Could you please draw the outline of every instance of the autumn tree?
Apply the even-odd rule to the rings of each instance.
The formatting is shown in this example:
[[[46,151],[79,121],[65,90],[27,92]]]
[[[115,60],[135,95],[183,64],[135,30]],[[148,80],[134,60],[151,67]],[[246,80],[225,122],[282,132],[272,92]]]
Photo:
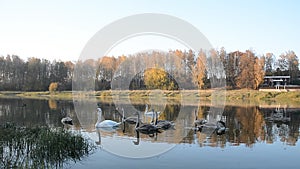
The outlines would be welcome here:
[[[196,65],[192,68],[193,80],[194,84],[196,84],[197,85],[199,89],[203,89],[204,85],[204,81],[206,77],[206,56],[205,52],[201,50],[198,54],[197,60],[196,61]]]
[[[214,49],[211,49],[208,53],[206,64],[207,70],[207,78],[209,79],[211,88],[225,87],[225,81],[226,75],[224,69],[223,63],[220,61],[220,57],[218,51]]]
[[[245,88],[254,89],[258,89],[259,85],[262,83],[263,83],[265,73],[264,69],[264,65],[265,61],[264,62],[264,57],[260,58],[257,57],[251,50],[247,50],[246,52],[241,55],[239,63],[239,71],[236,83],[239,88]]]
[[[180,82],[181,82],[181,87],[187,89],[192,89],[196,87],[191,82],[193,81],[193,77],[192,72],[193,74],[193,68],[195,65],[194,61],[195,59],[195,53],[191,50],[187,51],[189,52],[179,50],[175,50],[173,51],[169,51],[169,55],[171,56],[172,64],[170,65],[171,69],[170,71],[175,78],[174,78]],[[168,69],[170,68],[165,68]]]
[[[54,82],[50,83],[49,88],[49,92],[52,93],[50,94],[55,93],[55,91],[56,91],[58,87],[58,83],[57,82]]]
[[[261,58],[255,57],[254,68],[254,84],[253,88],[256,89],[258,89],[260,84],[262,84],[264,81],[265,72],[264,69],[264,57]]]
[[[77,90],[106,90],[114,86],[115,89],[128,89],[129,86],[135,89],[146,89],[145,76],[148,72],[148,68],[158,69],[154,71],[152,78],[148,73],[148,78],[151,77],[147,87],[160,87],[166,89],[171,89],[174,81],[175,88],[179,88],[190,89],[210,87],[219,87],[224,86],[222,79],[226,77],[226,86],[244,88],[250,88],[257,89],[263,78],[264,74],[269,75],[287,75],[291,76],[291,83],[295,84],[299,83],[298,79],[299,71],[299,61],[297,55],[292,51],[285,52],[279,56],[277,60],[272,53],[267,53],[262,58],[258,58],[252,51],[240,52],[238,51],[227,53],[223,47],[219,50],[215,49],[197,52],[190,50],[185,51],[179,50],[169,50],[168,52],[154,51],[143,52],[126,56],[123,55],[118,57],[108,56],[103,57],[98,60],[91,59],[78,61],[75,63],[70,62],[54,61],[32,57],[24,60],[15,55],[0,56],[0,90],[27,91],[47,91],[51,82],[57,82],[58,86],[57,90],[72,90],[72,87]]]
[[[144,74],[144,82],[148,90],[149,89],[154,89],[171,90],[178,89],[178,88],[175,81],[168,75],[168,73],[161,69],[155,68],[149,68],[151,69],[147,69]]]
[[[243,53],[239,51],[234,51],[236,52],[232,52],[226,55],[221,55],[226,58],[220,60],[223,60],[223,63],[224,67],[226,76],[226,85],[235,88],[237,85],[237,81],[238,75],[240,71],[239,67],[240,59],[243,54]]]
[[[116,68],[116,62],[117,62],[116,58],[112,57],[105,56],[105,57],[100,58],[98,61],[98,66],[96,72],[96,89],[104,90],[105,89],[110,89],[110,84],[113,79],[113,76],[115,72]]]
[[[250,89],[251,88],[255,88],[255,83],[254,78],[255,80],[254,73],[254,69],[255,57],[253,52],[249,50],[247,50],[246,53],[243,53],[240,59],[239,66],[239,72],[236,83],[239,88],[246,88]]]

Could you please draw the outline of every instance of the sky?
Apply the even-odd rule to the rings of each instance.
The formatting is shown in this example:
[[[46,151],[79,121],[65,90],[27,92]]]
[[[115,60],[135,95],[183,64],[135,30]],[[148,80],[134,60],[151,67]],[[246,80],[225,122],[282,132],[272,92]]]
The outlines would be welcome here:
[[[277,56],[289,50],[293,50],[299,57],[300,53],[300,1],[292,0],[275,0],[271,1],[263,0],[204,0],[191,0],[187,1],[163,0],[126,0],[101,0],[95,1],[91,0],[87,1],[77,0],[53,0],[49,1],[29,0],[25,1],[21,0],[0,0],[0,56],[13,55],[17,55],[24,59],[31,57],[44,58],[50,60],[75,61],[78,59],[84,47],[87,43],[99,30],[113,22],[124,17],[142,13],[156,13],[167,14],[184,20],[195,26],[207,38],[214,48],[220,49],[222,46],[229,52],[238,50],[243,51],[251,48],[258,55],[263,55],[264,53],[271,52]],[[141,44],[147,44],[149,48],[165,48],[161,43],[168,44],[168,40],[158,40],[154,38],[145,37],[145,39],[133,38],[115,47],[108,55],[118,55],[131,53],[146,48]],[[173,43],[174,48],[181,48],[183,44]],[[135,46],[135,50],[131,49]]]

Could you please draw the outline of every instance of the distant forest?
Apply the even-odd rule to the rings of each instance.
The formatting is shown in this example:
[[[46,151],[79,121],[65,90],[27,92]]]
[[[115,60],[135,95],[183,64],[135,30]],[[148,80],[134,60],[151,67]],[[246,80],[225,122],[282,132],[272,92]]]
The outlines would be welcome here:
[[[119,81],[123,84],[129,84],[129,89],[156,89],[175,90],[184,86],[185,89],[193,89],[197,88],[202,89],[216,87],[211,85],[212,80],[216,81],[221,78],[226,79],[226,87],[235,89],[239,88],[258,89],[263,82],[265,75],[286,75],[291,77],[290,84],[299,84],[299,60],[296,54],[292,51],[288,51],[276,57],[271,52],[261,56],[257,56],[252,50],[247,50],[243,52],[238,51],[227,53],[224,48],[207,51],[201,51],[197,52],[193,51],[170,50],[169,52],[161,52],[155,51],[133,54],[135,55],[113,57],[109,56],[102,57],[97,60],[88,60],[75,62],[50,61],[33,57],[29,58],[25,61],[18,56],[14,55],[0,56],[0,91],[48,91],[51,83],[57,83],[56,90],[61,91],[72,90],[72,80],[74,77],[74,68],[80,67],[82,71],[80,76],[84,79],[91,79],[95,86],[95,90],[109,90],[113,85],[113,89],[128,89],[128,86],[117,85]],[[216,59],[220,60],[221,64],[210,67]],[[89,68],[95,70],[95,74],[88,73]],[[148,65],[153,65],[145,70],[142,69]],[[87,85],[81,82],[76,85]],[[89,80],[85,83],[91,83]]]

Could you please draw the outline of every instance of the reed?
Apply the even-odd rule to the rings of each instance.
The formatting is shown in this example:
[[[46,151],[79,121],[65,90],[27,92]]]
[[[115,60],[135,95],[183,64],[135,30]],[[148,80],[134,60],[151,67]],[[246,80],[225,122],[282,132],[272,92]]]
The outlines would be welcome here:
[[[37,127],[31,128],[19,127],[15,125],[10,123],[5,124],[0,126],[0,168],[61,168],[71,162],[75,162],[80,161],[83,157],[87,156],[93,152],[97,148],[90,140],[85,138],[79,134],[73,133],[62,128],[54,129],[47,127]]]

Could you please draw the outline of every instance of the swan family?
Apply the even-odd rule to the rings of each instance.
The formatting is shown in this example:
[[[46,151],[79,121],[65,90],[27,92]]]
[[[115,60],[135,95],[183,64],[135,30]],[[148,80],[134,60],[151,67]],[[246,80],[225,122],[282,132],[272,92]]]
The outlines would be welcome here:
[[[119,128],[122,123],[135,124],[135,130],[145,134],[150,134],[156,132],[160,132],[160,130],[166,130],[174,126],[174,122],[173,122],[166,120],[158,120],[159,113],[157,112],[152,111],[152,120],[153,122],[155,118],[156,119],[154,123],[145,123],[141,122],[140,117],[140,113],[137,112],[136,115],[138,116],[134,117],[125,117],[125,113],[123,107],[122,110],[122,120],[121,122],[117,122],[112,120],[103,120],[102,122],[102,110],[99,106],[97,109],[98,116],[97,121],[95,125],[95,128]],[[146,104],[146,109],[145,113],[148,112],[148,107]]]
[[[135,128],[136,131],[146,134],[152,134],[156,132],[160,132],[160,128],[157,125],[157,118],[156,121],[154,124],[141,124],[140,121],[140,115],[137,111],[136,115],[137,113],[137,122]]]
[[[124,130],[125,128],[125,123],[130,124],[130,125],[135,124],[135,128],[134,128],[137,133],[147,134],[150,136],[156,133],[160,133],[164,130],[168,130],[169,129],[174,128],[175,124],[173,121],[164,120],[160,120],[159,117],[159,113],[154,111],[153,109],[151,112],[152,118],[152,122],[150,123],[143,123],[141,120],[140,116],[140,112],[136,112],[135,114],[136,116],[125,117],[125,113],[123,107],[122,110],[122,120],[118,122],[113,120],[102,120],[102,110],[99,106],[97,109],[98,117],[95,126],[95,127],[98,131],[99,129],[109,131],[114,131],[119,128],[123,123],[124,125]],[[195,128],[198,131],[202,132],[203,129],[213,129],[213,130],[217,135],[221,135],[225,133],[226,129],[226,123],[220,120],[215,123],[210,123],[205,119],[198,119],[197,115],[195,110],[195,118],[194,122]],[[149,113],[147,104],[146,106],[146,110],[143,115],[146,115],[146,113]]]
[[[213,129],[213,130],[217,135],[221,135],[225,134],[226,128],[227,130],[226,126],[225,122],[224,122],[220,120],[219,120],[215,123],[207,123],[209,122],[205,119],[198,119],[196,109],[195,111],[195,122],[194,120],[195,129],[201,132],[204,129]]]

